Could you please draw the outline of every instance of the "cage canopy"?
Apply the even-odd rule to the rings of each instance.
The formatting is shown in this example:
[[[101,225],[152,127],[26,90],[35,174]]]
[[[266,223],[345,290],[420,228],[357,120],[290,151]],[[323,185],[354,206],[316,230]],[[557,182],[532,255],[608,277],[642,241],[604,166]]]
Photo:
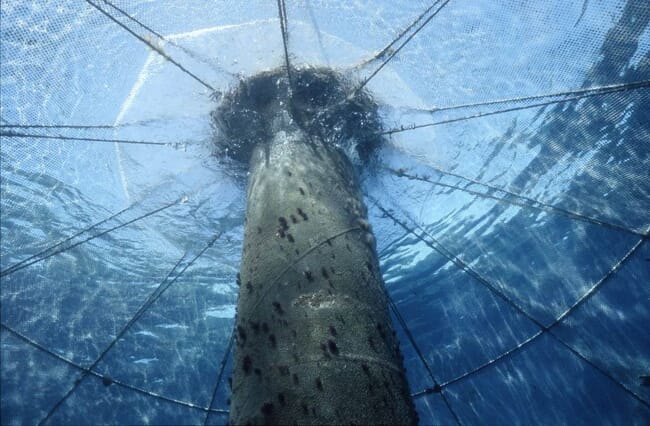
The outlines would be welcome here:
[[[441,0],[332,2],[321,0],[232,1],[172,0],[2,0],[0,10],[0,421],[2,425],[326,423],[513,424],[650,424],[650,139],[650,3],[636,0],[587,1]]]

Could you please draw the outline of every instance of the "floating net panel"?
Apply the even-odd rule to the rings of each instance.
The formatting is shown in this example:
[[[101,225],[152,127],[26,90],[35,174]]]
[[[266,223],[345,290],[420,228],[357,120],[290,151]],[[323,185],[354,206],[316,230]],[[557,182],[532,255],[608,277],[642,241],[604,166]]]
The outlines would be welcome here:
[[[212,112],[243,79],[286,66],[330,68],[373,96],[383,120],[376,162],[362,169],[361,176],[393,315],[421,424],[592,423],[650,423],[650,315],[648,282],[650,268],[650,5],[640,1],[475,1],[350,2],[343,4],[312,0],[302,2],[104,1],[7,1],[0,3],[1,341],[1,424],[227,424],[229,407],[232,341],[245,210],[246,172],[216,150]]]

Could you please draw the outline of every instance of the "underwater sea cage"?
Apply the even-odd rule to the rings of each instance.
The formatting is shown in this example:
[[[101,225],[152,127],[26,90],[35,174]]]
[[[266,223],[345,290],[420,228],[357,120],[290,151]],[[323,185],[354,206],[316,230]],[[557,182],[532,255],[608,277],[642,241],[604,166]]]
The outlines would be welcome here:
[[[304,412],[298,422],[316,424],[333,419],[319,394],[338,393],[350,401],[381,401],[392,414],[398,401],[414,405],[420,424],[650,424],[650,80],[650,3],[638,0],[582,1],[538,0],[335,1],[71,0],[3,0],[0,4],[0,393],[1,424],[210,424],[280,422],[282,410],[297,407]],[[321,265],[323,248],[344,250],[347,238],[351,254],[337,259],[351,262],[364,249],[359,275],[383,305],[374,338],[356,322],[327,323],[316,357],[339,362],[331,374],[308,378],[312,390],[243,396],[252,408],[241,402],[242,380],[273,380],[242,350],[263,334],[268,353],[285,348],[284,332],[242,322],[242,312],[290,322],[292,304],[243,306],[256,289],[255,270],[287,248],[293,258],[263,293],[277,295],[293,284],[284,274],[294,274],[305,305],[330,308],[329,299],[303,296],[330,279],[335,294],[337,271]],[[262,185],[287,203],[317,194],[351,226],[335,228],[333,216],[299,204],[270,227],[262,226],[278,200],[255,192]],[[381,352],[383,345],[394,350],[385,363],[350,353],[352,347]],[[276,366],[277,374],[291,384],[297,365]],[[373,370],[387,365],[399,374],[394,376]],[[285,149],[288,142],[304,141],[299,150]],[[296,326],[297,340],[309,337]],[[281,165],[271,174],[260,167]]]

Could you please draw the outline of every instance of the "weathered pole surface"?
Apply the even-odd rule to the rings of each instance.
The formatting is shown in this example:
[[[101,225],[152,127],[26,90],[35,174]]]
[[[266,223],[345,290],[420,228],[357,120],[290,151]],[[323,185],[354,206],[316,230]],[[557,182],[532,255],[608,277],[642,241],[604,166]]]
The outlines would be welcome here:
[[[239,278],[240,290],[235,334],[236,338],[230,417],[230,424],[417,424],[417,418],[409,393],[397,339],[392,329],[384,287],[378,264],[374,238],[368,220],[355,170],[344,152],[312,135],[306,135],[284,113],[274,116],[270,140],[255,147],[250,161],[247,212],[241,269]]]

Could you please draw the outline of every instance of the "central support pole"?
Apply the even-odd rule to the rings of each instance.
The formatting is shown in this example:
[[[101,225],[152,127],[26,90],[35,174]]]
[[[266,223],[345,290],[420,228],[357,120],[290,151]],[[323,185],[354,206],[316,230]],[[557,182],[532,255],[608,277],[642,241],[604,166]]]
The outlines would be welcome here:
[[[284,112],[273,119],[271,140],[256,147],[251,157],[244,245],[239,281],[240,285],[230,419],[230,424],[416,424],[417,420],[404,374],[398,342],[392,329],[373,237],[355,171],[348,158],[337,148],[301,131]]]

